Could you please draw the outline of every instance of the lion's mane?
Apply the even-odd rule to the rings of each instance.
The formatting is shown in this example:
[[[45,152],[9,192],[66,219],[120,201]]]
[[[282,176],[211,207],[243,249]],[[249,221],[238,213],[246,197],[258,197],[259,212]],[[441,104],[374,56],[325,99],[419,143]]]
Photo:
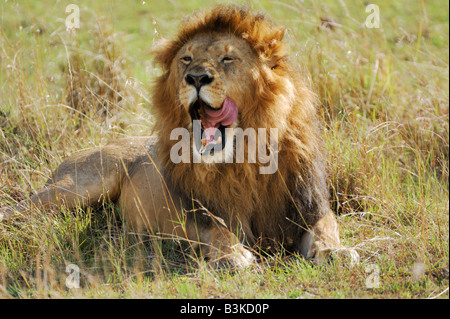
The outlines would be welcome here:
[[[264,14],[256,14],[244,8],[235,6],[221,6],[201,11],[185,21],[176,38],[155,49],[155,61],[161,66],[163,73],[157,79],[153,88],[153,110],[155,118],[155,131],[159,137],[157,148],[167,176],[178,191],[199,201],[214,214],[222,218],[231,225],[240,229],[249,243],[269,239],[288,245],[329,209],[319,120],[316,113],[316,98],[290,63],[286,47],[282,40],[285,28],[275,26]],[[172,62],[181,47],[200,33],[231,33],[246,40],[254,51],[260,67],[254,95],[254,104],[246,106],[241,112],[239,121],[241,128],[278,128],[278,171],[271,175],[259,175],[258,164],[243,163],[206,165],[196,164],[174,164],[170,159],[170,149],[176,142],[169,139],[172,128],[189,127],[190,116],[180,105],[172,76],[174,66]]]

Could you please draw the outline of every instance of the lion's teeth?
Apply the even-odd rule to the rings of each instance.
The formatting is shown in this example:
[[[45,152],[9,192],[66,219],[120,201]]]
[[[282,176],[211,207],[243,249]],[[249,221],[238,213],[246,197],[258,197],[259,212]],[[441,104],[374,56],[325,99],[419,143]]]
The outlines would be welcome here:
[[[202,154],[206,151],[206,145],[204,145],[200,148],[199,153]],[[202,142],[203,144],[203,139]]]
[[[201,140],[202,145],[199,151],[200,154],[203,154],[205,152],[208,145],[217,145],[222,143],[222,137],[218,137],[218,139],[216,140],[211,140],[209,143],[206,138]]]

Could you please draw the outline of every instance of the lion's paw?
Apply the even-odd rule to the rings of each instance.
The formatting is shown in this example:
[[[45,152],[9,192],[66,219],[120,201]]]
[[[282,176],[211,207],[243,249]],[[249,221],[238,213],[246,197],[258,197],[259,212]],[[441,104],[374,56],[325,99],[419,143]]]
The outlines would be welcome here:
[[[349,265],[351,267],[352,267],[359,264],[360,260],[359,254],[357,252],[354,248],[346,247],[342,247],[342,248],[334,250],[331,252],[332,258],[343,261]]]
[[[209,265],[214,268],[230,268],[240,270],[250,266],[255,262],[255,257],[244,245],[240,244],[236,244],[231,247],[229,252],[225,254],[221,254],[221,257],[210,260]]]
[[[240,268],[244,268],[249,266],[254,263],[255,259],[254,255],[246,248],[241,244],[237,244],[232,247],[232,253],[233,263],[235,267]]]

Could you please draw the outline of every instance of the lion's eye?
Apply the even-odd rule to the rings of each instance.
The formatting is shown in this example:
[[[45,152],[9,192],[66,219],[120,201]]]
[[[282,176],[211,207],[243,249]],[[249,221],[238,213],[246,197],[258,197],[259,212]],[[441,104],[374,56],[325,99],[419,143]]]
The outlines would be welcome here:
[[[181,58],[182,63],[186,64],[190,64],[192,60],[193,59],[189,56],[184,56],[186,57]]]
[[[223,58],[222,61],[223,63],[228,64],[233,62],[233,58],[227,56]]]

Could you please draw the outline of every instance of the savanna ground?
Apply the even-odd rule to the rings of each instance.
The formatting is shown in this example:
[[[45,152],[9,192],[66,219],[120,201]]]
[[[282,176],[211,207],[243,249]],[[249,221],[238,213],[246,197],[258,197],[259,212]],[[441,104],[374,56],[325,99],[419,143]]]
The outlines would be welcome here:
[[[143,244],[115,216],[118,210],[110,204],[98,210],[56,211],[44,214],[34,211],[28,216],[0,225],[0,298],[134,297],[176,298],[448,298],[449,240],[449,6],[447,1],[374,1],[380,8],[381,28],[368,28],[363,24],[368,15],[363,1],[255,1],[244,3],[270,14],[275,21],[289,27],[285,39],[290,45],[292,59],[298,64],[320,98],[328,155],[332,207],[338,216],[343,244],[356,248],[361,257],[361,264],[352,267],[337,260],[317,267],[297,256],[262,256],[259,265],[237,272],[226,270],[213,271],[184,251],[178,244],[151,237]],[[150,51],[154,39],[173,35],[181,18],[194,10],[218,2],[193,0],[173,1],[46,1],[1,1],[0,11],[0,206],[13,204],[40,188],[64,157],[82,149],[97,147],[122,136],[150,134],[153,122],[149,99],[152,79],[160,72],[152,65]],[[65,31],[66,6],[71,3],[79,5],[81,24],[75,35]],[[79,289],[67,289],[66,266],[76,264],[81,272]]]

